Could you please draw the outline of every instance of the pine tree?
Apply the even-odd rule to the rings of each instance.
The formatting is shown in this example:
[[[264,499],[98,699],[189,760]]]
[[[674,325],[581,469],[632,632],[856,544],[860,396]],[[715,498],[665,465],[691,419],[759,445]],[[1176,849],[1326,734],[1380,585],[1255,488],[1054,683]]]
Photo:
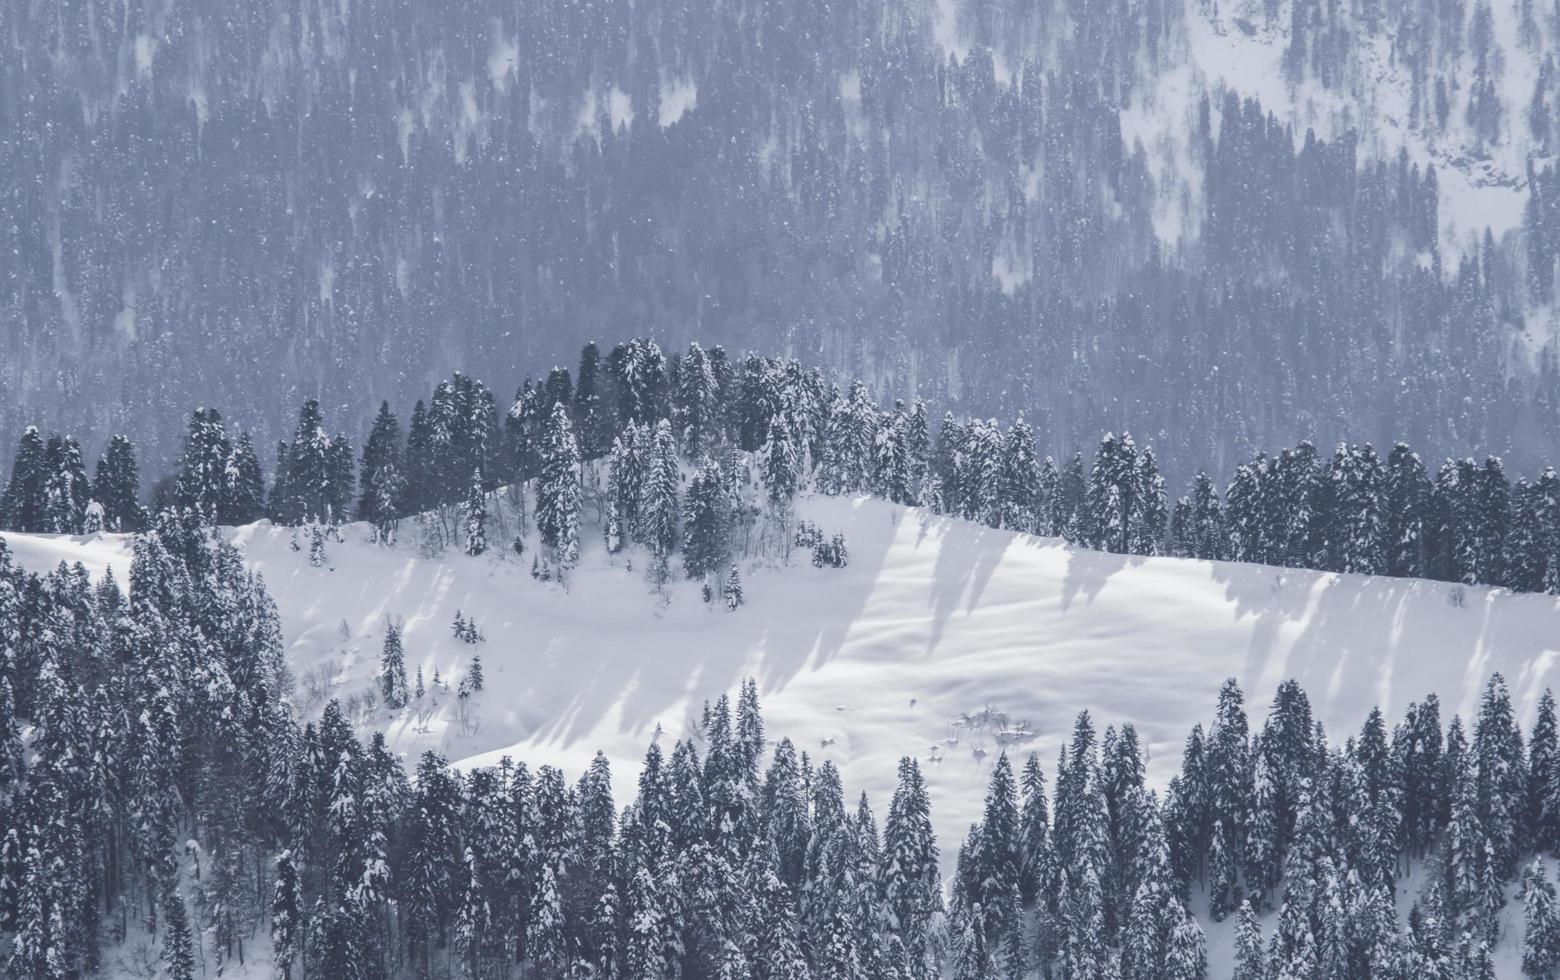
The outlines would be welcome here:
[[[388,622],[382,648],[380,672],[380,690],[386,705],[394,710],[404,707],[408,699],[407,682],[401,629],[396,625]],[[420,697],[421,678],[419,671],[419,693]]]
[[[711,359],[697,342],[692,342],[680,362],[675,396],[676,410],[681,445],[690,459],[698,459],[710,453],[716,444],[720,429],[719,423],[721,394]]]
[[[289,980],[293,963],[301,950],[301,909],[302,903],[299,876],[290,850],[284,850],[276,860],[276,874],[270,911],[273,960],[281,971],[283,980]]]
[[[275,518],[281,523],[292,524],[320,523],[333,524],[346,519],[352,490],[352,455],[350,447],[342,437],[327,435],[318,401],[309,398],[301,408],[292,443],[281,450],[276,481],[270,503]]]
[[[1394,445],[1387,461],[1385,483],[1383,488],[1384,538],[1387,552],[1386,574],[1415,577],[1426,574],[1428,561],[1428,507],[1431,487],[1420,458],[1405,444],[1400,442]]]
[[[226,493],[226,464],[232,448],[225,433],[221,416],[216,409],[197,408],[190,419],[175,492],[178,506],[197,514],[202,525],[211,526],[217,523],[219,510]]]
[[[467,676],[471,690],[479,693],[484,689],[485,679],[480,654],[474,652],[469,665]]]
[[[1134,517],[1130,543],[1134,554],[1157,555],[1162,551],[1166,536],[1168,509],[1164,480],[1159,472],[1152,447],[1146,447],[1138,456],[1136,476],[1138,509]]]
[[[1235,886],[1238,863],[1246,853],[1251,804],[1253,799],[1253,773],[1250,758],[1247,721],[1243,707],[1243,694],[1232,677],[1226,681],[1219,694],[1216,720],[1208,738],[1208,757],[1210,800],[1214,810],[1221,817],[1216,825],[1214,847],[1222,863],[1217,878],[1210,870],[1210,915],[1219,922],[1236,908]]]
[[[175,892],[164,898],[164,917],[163,956],[169,980],[194,980],[195,965],[190,924],[183,899]]]
[[[698,472],[689,483],[684,510],[683,547],[683,561],[689,579],[707,579],[729,565],[730,501],[719,465],[712,462]]]
[[[1547,687],[1540,696],[1535,723],[1528,746],[1527,785],[1525,823],[1538,850],[1553,852],[1560,846],[1560,798],[1556,795],[1560,790],[1560,741],[1557,735],[1555,702],[1551,692]]]
[[[544,433],[542,449],[543,468],[537,491],[537,525],[543,545],[553,554],[561,570],[569,568],[577,561],[579,552],[579,527],[582,496],[580,455],[566,409],[560,404],[554,406]]]
[[[1085,539],[1091,546],[1114,553],[1129,553],[1133,542],[1133,532],[1142,512],[1141,483],[1137,450],[1128,433],[1119,438],[1107,432],[1098,448],[1088,484],[1087,505],[1092,521]]]
[[[728,610],[733,611],[743,605],[745,601],[740,577],[736,563],[732,563],[729,568],[722,589],[722,596]]]
[[[28,426],[22,435],[4,494],[0,498],[0,523],[5,529],[23,533],[38,533],[50,530],[46,527],[47,485],[50,476],[46,446],[36,427]]]
[[[1002,464],[1002,484],[1000,495],[1002,510],[1001,526],[1007,529],[1028,533],[1038,533],[1041,523],[1041,514],[1044,504],[1041,487],[1041,469],[1035,448],[1033,430],[1020,418],[1008,431],[1004,444]]]
[[[226,460],[223,491],[217,514],[219,523],[232,526],[249,524],[264,516],[264,481],[250,434],[244,431]]]
[[[360,468],[360,495],[356,510],[357,518],[379,527],[387,526],[388,522],[400,515],[396,508],[400,502],[385,492],[395,478],[399,478],[402,468],[402,455],[400,426],[387,401],[383,400],[363,447]]]
[[[1254,908],[1248,900],[1241,904],[1235,937],[1234,958],[1234,980],[1260,980],[1267,975],[1266,962],[1259,923]]]
[[[48,456],[50,473],[46,485],[46,527],[54,533],[81,534],[87,505],[90,499],[90,489],[78,445],[72,437],[61,438],[51,438],[46,451]]]
[[[487,497],[481,471],[473,471],[463,510],[463,520],[465,535],[465,552],[468,556],[477,557],[487,550],[486,532],[487,514]]]
[[[1548,879],[1543,858],[1535,858],[1524,876],[1523,888],[1524,906],[1524,930],[1522,948],[1522,971],[1529,978],[1551,978],[1560,962],[1560,911],[1556,905],[1555,889]]]
[[[133,444],[123,435],[114,435],[105,452],[99,459],[95,470],[92,497],[102,505],[105,530],[120,533],[132,533],[143,529],[145,518],[138,501],[139,487],[139,475]]]
[[[663,419],[657,425],[646,463],[640,506],[639,530],[642,541],[650,548],[653,573],[659,582],[664,582],[668,572],[670,556],[678,538],[679,520],[678,486],[680,477],[675,442],[669,422]]]
[[[909,421],[902,404],[898,402],[893,413],[889,414],[877,429],[873,449],[872,472],[872,484],[876,492],[898,504],[908,503],[914,497],[907,440]]]

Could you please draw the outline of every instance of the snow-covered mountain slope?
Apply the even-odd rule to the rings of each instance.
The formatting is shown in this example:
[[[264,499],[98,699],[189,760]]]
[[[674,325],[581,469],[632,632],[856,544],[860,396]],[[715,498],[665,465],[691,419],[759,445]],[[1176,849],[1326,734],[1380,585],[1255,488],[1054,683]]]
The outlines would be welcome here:
[[[264,522],[227,532],[265,578],[280,607],[301,708],[316,713],[325,695],[351,701],[373,686],[385,620],[403,619],[409,672],[438,670],[453,688],[477,651],[487,680],[464,723],[451,691],[432,691],[422,708],[354,710],[364,728],[381,727],[409,760],[430,747],[473,766],[507,754],[579,774],[599,748],[613,760],[619,793],[628,793],[640,756],[660,726],[668,740],[688,733],[702,703],[755,676],[771,737],[788,736],[816,758],[836,761],[851,793],[867,791],[881,812],[891,795],[897,759],[908,753],[926,764],[940,844],[948,862],[979,811],[991,762],[1003,745],[1039,752],[1048,772],[1078,710],[1088,707],[1099,727],[1131,721],[1138,727],[1156,783],[1174,771],[1189,727],[1210,720],[1218,685],[1227,675],[1239,678],[1257,719],[1280,680],[1297,677],[1332,736],[1340,742],[1378,704],[1395,720],[1410,701],[1436,691],[1445,712],[1469,715],[1490,672],[1503,672],[1527,724],[1541,689],[1560,682],[1560,599],[1433,582],[1317,573],[1249,565],[1108,555],[943,518],[873,499],[808,498],[799,516],[846,535],[851,561],[845,569],[815,569],[799,551],[788,568],[745,569],[747,604],[733,613],[701,603],[694,583],[679,582],[665,603],[648,588],[641,560],[612,559],[592,541],[566,590],[531,579],[528,556],[424,557],[409,543],[390,550],[369,542],[365,526],[347,527],[320,568],[292,546],[293,532]],[[9,536],[6,541],[23,565],[41,570],[63,560],[128,572],[127,539]],[[451,635],[456,611],[475,621],[487,640],[470,646]]]

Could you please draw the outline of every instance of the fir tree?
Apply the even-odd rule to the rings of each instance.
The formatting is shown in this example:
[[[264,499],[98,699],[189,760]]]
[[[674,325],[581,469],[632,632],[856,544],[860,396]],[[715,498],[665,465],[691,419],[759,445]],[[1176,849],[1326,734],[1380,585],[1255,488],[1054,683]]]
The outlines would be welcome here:
[[[209,526],[217,524],[219,510],[226,495],[226,466],[232,448],[225,433],[221,416],[216,409],[197,408],[189,421],[184,452],[181,459],[176,491],[177,505],[196,514],[203,525]]]
[[[0,498],[0,522],[5,529],[25,533],[36,533],[48,530],[45,526],[49,469],[45,444],[36,427],[28,426],[21,437],[4,494]]]
[[[548,548],[562,569],[570,568],[578,559],[580,514],[582,497],[580,460],[578,448],[566,409],[561,404],[554,406],[544,434],[542,451],[543,469],[537,492],[537,524],[543,545]]]
[[[650,548],[654,573],[659,581],[665,580],[669,559],[678,537],[679,517],[678,485],[680,476],[675,443],[669,423],[663,419],[657,425],[647,460],[639,512],[639,530],[642,541]]]
[[[477,557],[487,550],[486,532],[487,514],[487,497],[482,476],[480,471],[473,471],[463,511],[463,520],[465,535],[465,552],[468,556]]]
[[[227,458],[224,474],[223,493],[218,510],[218,522],[227,525],[245,525],[260,519],[264,514],[264,481],[250,434],[245,430]]]
[[[133,444],[123,435],[114,435],[105,452],[99,459],[95,470],[92,497],[102,505],[105,529],[112,532],[131,533],[141,530],[144,525],[144,515],[138,501],[139,487],[139,475]]]
[[[400,514],[397,509],[400,502],[386,492],[400,476],[402,465],[401,433],[399,423],[385,400],[381,405],[363,447],[360,468],[360,494],[356,510],[357,517],[378,527],[383,527]]]
[[[718,464],[711,463],[696,474],[689,484],[684,507],[683,560],[688,577],[694,579],[706,579],[728,565],[729,551],[730,500]]]
[[[408,699],[407,682],[401,629],[396,624],[388,623],[386,629],[382,650],[379,676],[381,693],[386,705],[394,710],[404,707]],[[419,698],[421,695],[421,679],[419,670]]]
[[[1536,857],[1524,876],[1523,887],[1524,911],[1524,929],[1522,947],[1522,970],[1525,975],[1535,980],[1552,977],[1560,961],[1560,911],[1556,905],[1555,889],[1548,879],[1543,859]]]
[[[740,575],[736,564],[732,563],[729,567],[722,589],[722,596],[728,610],[734,611],[745,603]]]
[[[169,980],[194,980],[195,964],[190,925],[184,902],[176,892],[163,900],[164,912],[163,957]]]

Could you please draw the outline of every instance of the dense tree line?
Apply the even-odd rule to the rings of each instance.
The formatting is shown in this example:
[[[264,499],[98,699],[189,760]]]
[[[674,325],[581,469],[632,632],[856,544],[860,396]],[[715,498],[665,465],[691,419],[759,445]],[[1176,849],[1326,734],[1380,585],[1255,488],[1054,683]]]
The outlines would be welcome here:
[[[290,525],[369,521],[387,542],[402,519],[418,515],[471,555],[488,549],[493,495],[507,486],[523,508],[532,497],[548,575],[563,574],[576,561],[592,503],[609,552],[637,542],[649,552],[653,578],[665,582],[677,552],[688,576],[721,585],[735,558],[767,543],[790,549],[795,496],[808,487],[827,494],[869,493],[996,527],[1049,536],[1110,552],[1242,561],[1331,571],[1418,577],[1560,595],[1560,477],[1548,467],[1531,480],[1509,477],[1500,458],[1445,460],[1434,472],[1403,442],[1382,458],[1371,445],[1339,445],[1329,458],[1308,442],[1242,463],[1224,485],[1198,471],[1184,496],[1170,499],[1156,454],[1126,433],[1104,435],[1091,458],[1042,456],[1030,425],[944,415],[934,435],[923,401],[883,408],[860,380],[842,388],[793,360],[748,355],[735,362],[719,346],[668,356],[652,341],[634,339],[602,356],[594,343],[584,347],[577,372],[555,367],[542,382],[524,381],[504,413],[484,383],[458,374],[413,407],[406,433],[388,402],[376,414],[357,465],[348,439],[328,433],[317,401],[304,402],[292,442],[278,444],[276,473],[268,492],[247,432],[234,443],[216,409],[193,412],[179,469],[152,494],[151,507],[193,514],[203,525],[244,523],[262,516]],[[88,481],[76,442],[29,428],[22,436],[0,506],[0,528],[32,532],[133,531],[145,525],[133,446],[116,436]]]
[[[1162,794],[1147,786],[1143,748],[1131,723],[1103,730],[1083,711],[1048,776],[1038,757],[995,759],[981,820],[969,829],[945,892],[926,782],[915,759],[905,758],[881,823],[866,796],[851,804],[835,766],[766,735],[754,682],[706,707],[695,734],[668,747],[652,741],[628,804],[618,806],[608,761],[599,755],[572,784],[559,769],[513,761],[461,772],[430,751],[408,772],[378,733],[364,744],[335,700],[314,720],[295,713],[276,612],[259,579],[199,523],[166,515],[136,538],[128,595],[108,576],[94,584],[79,566],[28,574],[0,549],[0,630],[11,639],[0,662],[0,933],[8,942],[7,977],[57,980],[91,973],[117,945],[154,930],[170,977],[190,976],[194,934],[219,971],[269,935],[279,974],[352,978],[529,976],[829,978],[1206,977],[1207,953],[1201,920],[1235,918],[1237,977],[1486,978],[1511,883],[1521,878],[1524,968],[1535,979],[1555,974],[1560,922],[1543,856],[1560,846],[1560,766],[1554,700],[1546,692],[1525,735],[1501,676],[1491,677],[1474,718],[1444,720],[1434,694],[1410,706],[1395,727],[1377,709],[1341,745],[1328,739],[1296,683],[1281,684],[1260,727],[1252,725],[1236,682],[1223,685],[1209,726],[1191,730],[1178,771]],[[1423,886],[1405,899],[1402,881],[1420,863]]]

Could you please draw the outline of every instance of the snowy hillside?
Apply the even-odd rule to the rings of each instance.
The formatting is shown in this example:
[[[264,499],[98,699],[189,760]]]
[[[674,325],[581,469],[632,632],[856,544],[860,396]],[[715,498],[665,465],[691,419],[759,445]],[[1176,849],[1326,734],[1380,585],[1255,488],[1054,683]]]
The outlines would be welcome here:
[[[392,550],[369,543],[365,526],[349,526],[320,569],[291,547],[293,532],[264,522],[229,532],[279,603],[302,710],[317,714],[323,694],[348,701],[372,687],[386,618],[404,620],[408,670],[438,671],[453,689],[475,650],[481,657],[487,684],[463,724],[451,692],[430,693],[426,708],[358,715],[362,727],[383,727],[409,761],[429,747],[470,765],[495,762],[503,754],[580,773],[599,748],[612,759],[617,790],[627,793],[645,748],[659,725],[669,740],[692,734],[700,705],[757,677],[769,732],[841,767],[848,788],[886,806],[900,756],[915,755],[925,766],[945,865],[979,811],[991,765],[1001,748],[1039,752],[1048,772],[1078,710],[1089,708],[1099,727],[1133,721],[1144,742],[1151,780],[1161,785],[1179,763],[1182,742],[1193,723],[1210,721],[1220,680],[1237,676],[1257,717],[1282,679],[1298,678],[1331,736],[1341,742],[1376,704],[1392,717],[1431,691],[1467,720],[1491,671],[1504,673],[1525,726],[1543,687],[1560,684],[1560,599],[1434,582],[1328,574],[1251,565],[1109,555],[894,506],[878,500],[816,497],[800,502],[801,517],[846,535],[851,561],[845,569],[814,569],[798,551],[790,568],[757,570],[747,577],[747,605],[734,613],[702,604],[692,583],[682,582],[664,606],[650,591],[642,572],[591,542],[567,591],[531,579],[528,559],[421,557],[409,543]],[[127,539],[7,535],[19,562],[36,570],[79,559],[93,574],[130,567]],[[458,611],[476,622],[487,641],[467,646],[449,628]]]

